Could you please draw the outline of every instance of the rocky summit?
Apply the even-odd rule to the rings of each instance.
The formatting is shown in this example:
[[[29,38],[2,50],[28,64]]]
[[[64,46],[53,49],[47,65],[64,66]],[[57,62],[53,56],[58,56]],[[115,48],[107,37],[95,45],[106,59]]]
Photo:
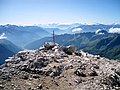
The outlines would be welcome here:
[[[6,59],[4,64],[0,66],[0,90],[120,90],[120,62],[118,61],[110,60],[106,58],[102,57],[98,55],[93,55],[82,51],[78,51],[75,47],[71,45],[66,47],[55,44],[51,42],[46,42],[43,46],[36,50],[27,50],[21,51],[12,57],[10,57]]]

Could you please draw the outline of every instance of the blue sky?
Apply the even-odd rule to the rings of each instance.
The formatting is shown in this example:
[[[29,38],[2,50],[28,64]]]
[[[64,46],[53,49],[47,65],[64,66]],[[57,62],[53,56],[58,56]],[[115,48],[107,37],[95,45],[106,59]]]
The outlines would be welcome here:
[[[15,24],[22,25],[26,24],[27,25],[36,24],[40,24],[57,23],[90,23],[88,24],[95,23],[102,23],[109,24],[116,23],[120,23],[120,0],[0,0],[0,24]]]

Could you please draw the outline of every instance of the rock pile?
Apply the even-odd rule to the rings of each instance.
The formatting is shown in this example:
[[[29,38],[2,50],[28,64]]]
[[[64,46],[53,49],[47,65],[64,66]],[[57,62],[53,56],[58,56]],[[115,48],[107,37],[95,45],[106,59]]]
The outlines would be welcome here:
[[[81,51],[78,52],[76,48],[75,47],[71,45],[66,47],[55,44],[51,42],[46,42],[43,46],[36,50],[25,50],[20,52],[6,60],[6,63],[0,66],[0,90],[119,90],[120,88],[120,62],[118,61],[109,60],[105,58],[98,55],[92,55],[88,53]]]

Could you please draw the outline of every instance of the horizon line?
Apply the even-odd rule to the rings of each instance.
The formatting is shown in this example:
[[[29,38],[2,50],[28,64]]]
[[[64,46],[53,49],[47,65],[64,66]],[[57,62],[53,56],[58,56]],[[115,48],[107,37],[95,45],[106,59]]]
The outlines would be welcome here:
[[[10,23],[0,24],[1,25],[11,25],[24,26],[34,26],[47,25],[70,25],[75,24],[88,25],[97,25],[101,24],[108,25],[115,25],[120,24],[120,23],[81,23],[77,22],[75,23],[48,23],[44,24],[46,23],[33,24],[16,24]]]

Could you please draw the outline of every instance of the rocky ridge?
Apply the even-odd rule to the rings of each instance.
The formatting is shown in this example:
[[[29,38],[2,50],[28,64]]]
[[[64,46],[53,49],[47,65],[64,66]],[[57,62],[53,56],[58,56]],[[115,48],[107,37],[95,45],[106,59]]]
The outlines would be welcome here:
[[[120,90],[120,62],[118,61],[110,60],[106,58],[102,57],[98,55],[94,55],[81,51],[78,52],[76,48],[75,47],[71,45],[66,47],[55,44],[51,42],[46,42],[43,46],[36,50],[27,50],[21,51],[12,57],[9,57],[4,64],[0,66],[0,90]]]

